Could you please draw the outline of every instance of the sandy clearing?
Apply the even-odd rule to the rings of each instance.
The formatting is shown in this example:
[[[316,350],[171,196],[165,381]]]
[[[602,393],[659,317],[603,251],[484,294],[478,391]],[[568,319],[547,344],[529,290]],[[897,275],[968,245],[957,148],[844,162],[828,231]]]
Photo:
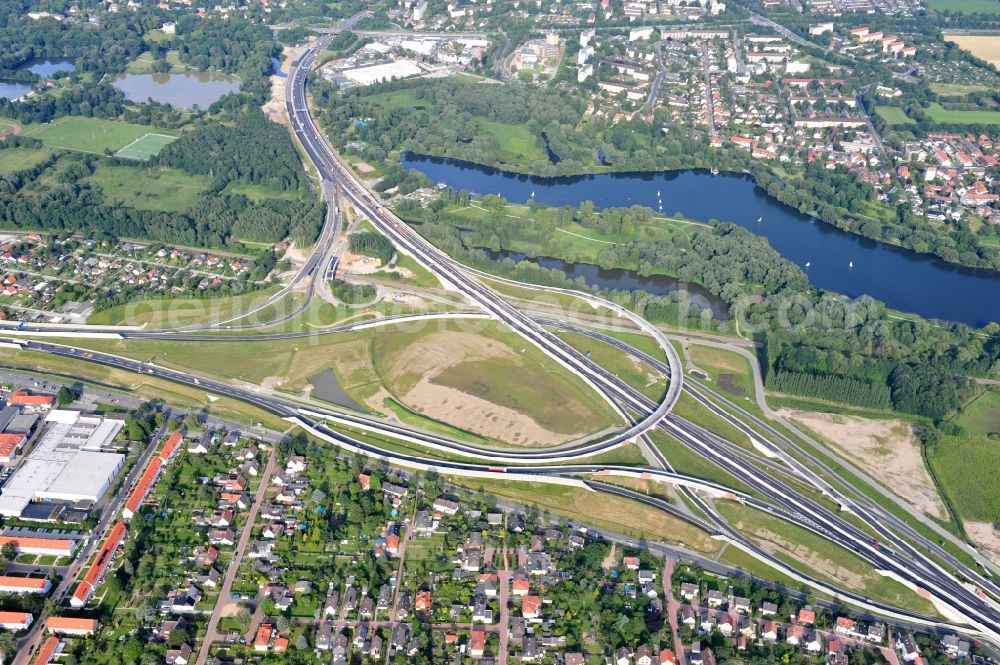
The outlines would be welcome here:
[[[0,121],[0,139],[4,139],[12,135],[19,135],[22,131],[22,126],[14,122]]]
[[[437,384],[433,381],[444,371],[459,364],[489,359],[502,359],[518,365],[524,362],[515,351],[500,342],[477,334],[454,331],[434,333],[420,339],[390,360],[391,364],[385,373],[386,383],[400,387],[400,400],[414,411],[471,432],[501,441],[522,445],[548,445],[575,440],[581,433],[559,433],[551,431],[537,422],[530,416],[450,386]]]
[[[359,254],[354,254],[348,250],[344,250],[341,255],[338,271],[342,271],[344,274],[365,275],[373,274],[381,269],[381,262],[379,259]]]
[[[417,374],[426,375],[439,373],[443,368],[450,367],[463,362],[496,358],[510,358],[519,362],[519,357],[515,352],[504,345],[488,337],[459,331],[449,331],[430,334],[407,346],[405,351],[397,354],[387,372],[387,377],[392,385],[404,374]]]
[[[995,562],[1000,564],[1000,533],[992,522],[973,522],[969,521],[964,523],[965,531],[973,542],[984,554]]]
[[[261,108],[267,117],[274,122],[286,125],[290,125],[285,109],[285,92],[287,76],[271,75],[271,95]],[[281,56],[281,71],[287,75],[290,67],[290,63],[308,48],[308,44],[295,47],[284,47]],[[309,42],[312,42],[314,38],[310,38]]]
[[[235,602],[228,603],[222,608],[220,616],[224,618],[228,618],[237,616],[239,611],[240,604]]]
[[[522,445],[548,445],[570,441],[577,438],[576,434],[567,435],[553,432],[541,426],[529,416],[451,387],[434,384],[430,376],[423,376],[403,398],[404,403],[415,411],[473,433],[505,442]]]
[[[946,508],[922,459],[919,441],[912,426],[900,420],[879,420],[833,414],[782,409],[778,414],[805,426],[822,436],[838,451],[920,511],[942,520],[949,518]]]
[[[759,542],[761,547],[766,551],[773,554],[783,551],[790,554],[795,558],[805,563],[817,571],[848,584],[852,588],[862,590],[866,588],[866,580],[865,576],[836,564],[815,551],[803,545],[794,543],[767,529],[751,525],[739,520],[733,525],[738,529],[752,534]]]

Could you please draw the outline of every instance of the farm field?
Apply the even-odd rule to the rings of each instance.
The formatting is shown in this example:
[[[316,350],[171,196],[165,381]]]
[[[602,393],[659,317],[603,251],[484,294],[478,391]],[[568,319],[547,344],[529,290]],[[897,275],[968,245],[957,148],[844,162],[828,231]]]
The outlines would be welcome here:
[[[876,112],[883,120],[892,125],[911,124],[915,122],[905,114],[902,108],[898,107],[882,106],[876,106]]]
[[[115,152],[148,133],[162,131],[152,127],[116,121],[76,116],[67,116],[23,133],[38,139],[48,146],[96,154],[104,154],[108,150]]]
[[[954,34],[945,36],[946,40],[955,44],[971,53],[975,56],[996,66],[1000,65],[1000,35],[979,35]],[[1000,14],[1000,3],[995,0],[985,0],[996,8]],[[970,1],[963,4],[971,4]]]
[[[989,90],[989,87],[984,85],[941,83],[931,83],[930,87],[932,91],[938,94],[946,96],[962,96],[970,94],[974,92],[980,92]]]
[[[927,0],[927,5],[932,9],[939,11],[944,11],[970,13],[1000,14],[1000,3],[996,0]]]
[[[1000,112],[986,111],[969,111],[947,110],[937,103],[933,103],[927,111],[927,115],[932,121],[940,123],[959,124],[977,124],[1000,125]]]
[[[145,168],[99,164],[94,173],[86,180],[100,187],[106,202],[139,209],[169,212],[180,212],[189,208],[197,197],[210,183],[209,176],[191,175],[177,169]]]

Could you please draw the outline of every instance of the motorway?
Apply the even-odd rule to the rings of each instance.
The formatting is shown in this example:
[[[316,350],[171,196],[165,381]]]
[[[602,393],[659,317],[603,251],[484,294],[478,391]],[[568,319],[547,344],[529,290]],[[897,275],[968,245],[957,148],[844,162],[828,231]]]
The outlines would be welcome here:
[[[601,441],[557,449],[493,450],[352,414],[312,412],[298,404],[152,364],[64,345],[12,337],[0,341],[32,351],[66,356],[201,387],[208,392],[234,397],[279,415],[337,446],[414,469],[432,469],[451,474],[526,480],[567,484],[608,491],[604,485],[587,485],[581,476],[600,479],[606,476],[639,474],[677,487],[706,518],[686,515],[685,519],[701,522],[716,535],[780,570],[823,591],[850,600],[853,604],[897,619],[942,627],[1000,645],[1000,610],[994,600],[979,596],[927,555],[896,535],[883,514],[864,503],[844,497],[823,478],[713,402],[702,389],[686,385],[676,351],[660,331],[629,311],[617,310],[658,342],[667,357],[667,364],[645,357],[671,379],[663,401],[651,400],[549,331],[545,325],[508,303],[477,279],[475,274],[432,246],[383,207],[338,158],[316,126],[308,110],[305,85],[315,58],[333,36],[330,32],[292,64],[287,91],[287,112],[297,137],[316,168],[325,191],[338,192],[398,247],[467,297],[488,316],[503,323],[588,383],[629,423],[628,428]],[[732,529],[703,495],[734,500],[798,524],[842,546],[914,589],[921,589],[950,620],[942,621],[892,608],[795,571]],[[750,462],[745,450],[669,413],[684,387],[703,403],[773,449],[778,461],[755,456]],[[655,427],[663,430],[752,489],[761,499],[707,481],[674,473],[664,455],[644,436]],[[488,457],[493,464],[438,459],[380,448],[331,429],[323,421],[330,421],[470,458]],[[866,526],[899,549],[896,553],[874,546],[871,534],[785,482],[771,464],[779,465],[850,509]],[[562,463],[609,450],[636,439],[660,469]],[[328,222],[314,252],[295,278],[299,281],[327,262],[333,237],[340,231],[336,204],[333,224]],[[189,329],[168,333],[123,332],[125,337],[172,334],[176,340],[206,341],[207,335],[194,335]],[[949,561],[968,579],[982,578],[956,561]],[[213,341],[238,341],[240,336],[214,335]],[[349,27],[365,16],[360,13],[341,26]],[[383,321],[355,325],[381,325]]]
[[[643,435],[653,425],[663,428],[688,446],[787,510],[802,514],[829,538],[907,584],[926,593],[940,610],[966,623],[972,633],[1000,646],[1000,609],[995,602],[980,597],[922,552],[889,553],[876,546],[868,533],[812,499],[798,492],[775,476],[733,457],[729,451],[720,451],[716,442],[689,424],[666,415],[673,403],[667,398],[656,409],[649,399],[588,359],[467,274],[462,266],[432,246],[379,203],[332,151],[311,117],[305,97],[305,84],[314,51],[297,62],[290,84],[294,92],[295,108],[289,109],[293,127],[322,177],[336,181],[349,201],[398,247],[467,296],[472,301],[530,341],[575,373],[582,377],[621,412],[628,410],[647,414],[634,430],[633,436]],[[856,506],[856,515],[879,534],[887,531],[876,515]],[[670,384],[679,393],[682,375],[677,369],[681,364],[671,361]],[[669,358],[676,353],[668,343],[663,347]]]
[[[137,373],[143,373],[247,402],[281,416],[317,437],[347,451],[386,461],[398,466],[418,471],[434,470],[439,473],[476,478],[496,478],[500,474],[502,479],[565,484],[607,491],[609,486],[601,481],[617,477],[644,478],[686,489],[691,492],[688,496],[702,511],[711,516],[711,521],[686,515],[676,507],[636,493],[631,498],[649,503],[705,529],[716,537],[747,551],[776,569],[816,589],[845,600],[866,610],[910,624],[965,633],[971,628],[963,623],[945,622],[912,612],[905,612],[798,572],[779,559],[759,548],[729,527],[701,495],[735,501],[822,534],[826,532],[802,513],[795,504],[776,507],[751,495],[733,490],[717,483],[664,470],[597,464],[563,464],[547,461],[534,461],[530,465],[498,467],[496,461],[479,463],[437,459],[381,447],[330,428],[320,421],[324,414],[306,411],[291,402],[143,362],[58,344],[25,340],[0,340],[19,344],[26,350],[76,358]],[[369,432],[400,438],[407,437],[405,428],[367,421],[362,416],[353,425]],[[677,418],[682,427],[697,431],[693,426]],[[567,458],[566,453],[559,453],[555,457],[562,462]],[[854,549],[860,555],[864,555],[864,546]],[[591,454],[579,452],[575,456],[579,458]],[[524,451],[524,455],[535,454],[539,451]],[[613,493],[622,494],[622,488],[616,488]],[[863,534],[862,545],[868,542]]]

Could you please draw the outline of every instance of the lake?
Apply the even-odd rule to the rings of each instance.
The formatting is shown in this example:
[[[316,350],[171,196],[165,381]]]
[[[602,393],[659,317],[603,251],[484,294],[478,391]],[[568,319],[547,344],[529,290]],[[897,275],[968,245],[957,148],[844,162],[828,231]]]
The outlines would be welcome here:
[[[113,80],[113,85],[124,93],[127,100],[138,102],[145,102],[150,99],[184,109],[206,109],[213,103],[225,95],[240,90],[240,80],[227,75],[211,72],[185,72],[181,73],[121,74]]]
[[[517,175],[469,163],[406,154],[402,165],[422,171],[434,182],[480,194],[495,193],[512,202],[526,202],[534,192],[536,201],[552,206],[577,205],[589,199],[602,208],[642,205],[668,216],[678,211],[691,220],[706,221],[711,218],[736,224],[767,238],[774,250],[804,269],[814,286],[853,297],[867,294],[898,310],[979,327],[1000,318],[1000,273],[958,267],[935,258],[857,236],[804,215],[768,196],[748,176],[727,174],[714,176],[704,170],[657,173],[618,173],[576,177],[542,178]]]
[[[32,84],[23,82],[12,81],[0,79],[0,98],[5,98],[13,101],[22,97],[32,90]]]
[[[61,59],[53,60],[41,58],[33,58],[19,68],[26,69],[44,78],[51,77],[57,73],[71,73],[76,71],[76,66],[72,61]]]
[[[677,290],[687,291],[691,301],[702,309],[711,309],[714,319],[725,320],[729,318],[728,309],[724,301],[697,284],[681,282],[674,278],[663,275],[655,275],[644,276],[635,271],[624,269],[604,269],[597,265],[582,263],[570,263],[553,257],[530,257],[520,252],[483,250],[493,259],[502,261],[508,257],[516,263],[525,260],[533,262],[547,269],[555,269],[565,273],[570,280],[581,276],[587,284],[610,290],[642,291],[654,295],[664,295]]]
[[[52,60],[35,58],[28,61],[17,69],[26,69],[44,78],[48,78],[59,72],[72,72],[76,70],[74,62],[66,60]],[[0,98],[15,100],[27,94],[32,88],[32,83],[0,79]]]
[[[350,397],[342,387],[332,369],[328,369],[309,379],[313,387],[311,394],[315,398],[361,412],[365,412],[365,408]]]

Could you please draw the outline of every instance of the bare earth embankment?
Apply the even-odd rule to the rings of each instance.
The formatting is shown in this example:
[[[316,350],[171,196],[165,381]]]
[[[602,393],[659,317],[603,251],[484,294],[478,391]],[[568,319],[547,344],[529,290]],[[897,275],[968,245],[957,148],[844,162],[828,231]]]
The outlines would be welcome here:
[[[783,409],[779,414],[800,424],[817,433],[847,459],[922,512],[942,520],[948,520],[948,514],[935,485],[923,462],[917,437],[910,424],[897,420],[879,420],[834,414]]]

